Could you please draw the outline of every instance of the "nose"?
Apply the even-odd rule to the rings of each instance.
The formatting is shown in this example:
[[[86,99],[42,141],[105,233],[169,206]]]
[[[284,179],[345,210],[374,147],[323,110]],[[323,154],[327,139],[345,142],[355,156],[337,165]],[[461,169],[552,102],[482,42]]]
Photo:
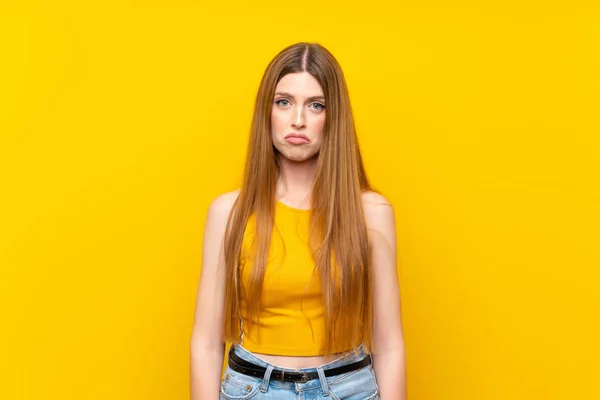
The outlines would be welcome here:
[[[299,109],[295,110],[292,122],[292,126],[297,129],[304,126],[305,124],[305,118],[304,111],[303,107],[299,107],[297,108]]]

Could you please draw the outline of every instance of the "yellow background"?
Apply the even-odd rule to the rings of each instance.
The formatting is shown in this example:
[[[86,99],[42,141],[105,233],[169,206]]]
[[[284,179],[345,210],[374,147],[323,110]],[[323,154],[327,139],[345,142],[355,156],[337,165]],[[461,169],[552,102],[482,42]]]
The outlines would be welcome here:
[[[1,1],[0,8],[0,399],[187,399],[189,395],[189,341],[200,266],[202,234],[208,203],[219,194],[239,187],[254,100],[263,69],[278,51],[297,41],[315,41],[327,46],[340,62],[347,78],[368,173],[376,186],[395,204],[398,232],[398,256],[407,357],[409,400],[600,399],[599,330],[600,204],[599,175],[600,11],[589,2],[367,2],[230,2],[114,1]]]

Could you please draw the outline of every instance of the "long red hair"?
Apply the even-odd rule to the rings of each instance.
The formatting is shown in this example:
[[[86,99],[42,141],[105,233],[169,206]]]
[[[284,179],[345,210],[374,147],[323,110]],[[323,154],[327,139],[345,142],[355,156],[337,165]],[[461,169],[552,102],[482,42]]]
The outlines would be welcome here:
[[[240,296],[245,295],[248,307],[245,314],[251,324],[258,324],[258,320],[263,280],[273,227],[279,166],[271,137],[271,113],[276,84],[288,73],[308,72],[320,83],[325,97],[326,113],[323,141],[318,157],[316,173],[311,194],[312,201],[310,247],[321,279],[326,322],[322,350],[324,355],[351,349],[361,341],[367,354],[372,350],[372,302],[370,268],[370,251],[362,204],[362,192],[374,190],[367,179],[360,152],[347,87],[340,65],[329,51],[319,44],[301,42],[283,49],[269,64],[262,78],[256,100],[242,185],[228,221],[224,241],[226,277],[225,308],[223,326],[223,340],[239,344],[240,336]],[[255,259],[248,294],[242,291],[239,263],[243,236],[248,219],[253,213],[256,219]]]

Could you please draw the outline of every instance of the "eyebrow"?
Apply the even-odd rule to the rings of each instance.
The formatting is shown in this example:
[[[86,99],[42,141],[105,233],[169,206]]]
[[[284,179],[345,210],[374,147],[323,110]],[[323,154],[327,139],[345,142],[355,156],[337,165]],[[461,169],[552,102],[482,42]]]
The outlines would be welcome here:
[[[295,98],[292,94],[285,92],[276,92],[275,95],[280,95],[289,97],[293,99]],[[310,96],[312,97],[308,97],[307,100],[325,100],[325,97],[323,96]]]

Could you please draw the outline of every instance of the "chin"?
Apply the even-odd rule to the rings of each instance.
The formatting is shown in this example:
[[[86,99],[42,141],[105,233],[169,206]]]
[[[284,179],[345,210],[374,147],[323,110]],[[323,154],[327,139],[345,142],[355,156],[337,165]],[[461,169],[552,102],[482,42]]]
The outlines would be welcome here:
[[[314,148],[299,148],[289,147],[284,145],[282,146],[274,146],[280,156],[290,161],[297,162],[302,162],[310,160],[319,155],[318,149],[316,152]]]
[[[285,155],[284,153],[284,157],[288,160],[294,162],[302,162],[307,160],[308,158],[309,157],[298,155]]]
[[[302,162],[309,161],[314,159],[318,156],[318,152],[317,154],[309,154],[297,155],[285,156],[291,161],[298,162]]]

